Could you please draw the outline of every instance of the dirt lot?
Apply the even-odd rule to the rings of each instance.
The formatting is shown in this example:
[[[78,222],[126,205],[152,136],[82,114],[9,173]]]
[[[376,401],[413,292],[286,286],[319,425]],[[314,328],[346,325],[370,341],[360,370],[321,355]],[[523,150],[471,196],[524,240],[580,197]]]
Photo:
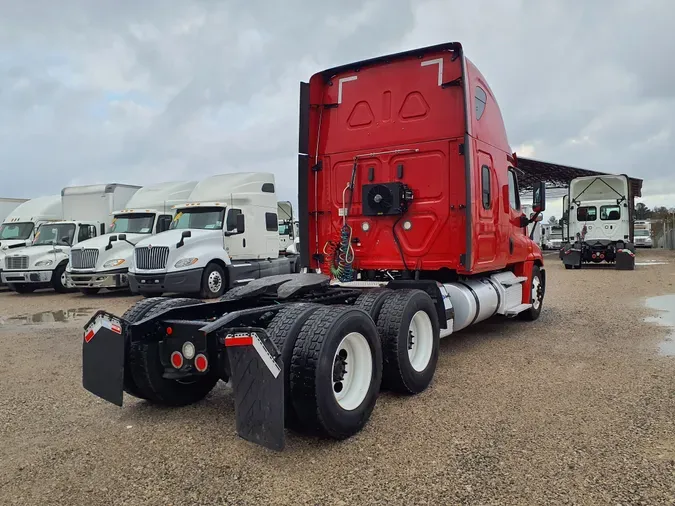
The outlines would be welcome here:
[[[675,358],[659,352],[669,328],[643,322],[642,318],[656,314],[644,307],[644,297],[675,293],[675,254],[655,251],[639,253],[639,261],[657,260],[668,264],[639,265],[634,272],[597,269],[565,271],[555,255],[547,257],[548,288],[543,313],[536,323],[495,320],[442,340],[438,371],[431,388],[417,397],[405,398],[383,393],[368,425],[360,435],[339,444],[289,435],[285,452],[273,453],[243,441],[235,435],[232,392],[222,384],[204,402],[182,409],[160,409],[128,397],[123,409],[96,399],[81,387],[81,324],[99,307],[120,314],[137,298],[111,295],[87,298],[78,294],[59,296],[49,292],[24,295],[0,293],[0,504],[72,505],[115,504],[319,504],[323,505],[400,504],[675,504]]]

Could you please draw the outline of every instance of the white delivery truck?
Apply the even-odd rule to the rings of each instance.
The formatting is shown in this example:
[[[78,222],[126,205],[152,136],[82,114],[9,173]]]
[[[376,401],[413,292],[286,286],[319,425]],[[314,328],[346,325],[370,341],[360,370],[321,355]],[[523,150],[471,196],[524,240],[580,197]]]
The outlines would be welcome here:
[[[634,223],[634,238],[636,247],[652,248],[653,244],[651,233],[651,222],[642,220],[636,220]]]
[[[15,250],[5,256],[5,263],[1,280],[12,289],[20,293],[28,293],[40,288],[52,287],[59,292],[66,292],[69,288],[65,272],[71,247],[80,242],[107,233],[114,209],[123,208],[131,197],[140,187],[113,183],[63,188],[61,194],[62,220],[47,222],[40,225],[30,246]]]
[[[567,204],[568,240],[561,249],[560,255],[566,269],[581,268],[583,263],[616,263],[619,252],[634,258],[635,247],[633,241],[633,223],[631,217],[632,213],[633,199],[631,195],[629,178],[625,175],[603,175],[574,178],[570,183]]]
[[[162,183],[143,187],[134,194],[123,209],[114,212],[109,233],[82,242],[71,249],[66,273],[69,283],[85,294],[90,295],[97,293],[101,288],[114,289],[129,288],[127,273],[132,261],[135,243],[155,234],[168,230],[173,218],[173,206],[185,203],[196,185],[196,181]]]
[[[10,198],[0,198],[0,223],[3,223],[6,217],[16,208],[20,205],[28,201],[30,199]]]
[[[175,215],[170,230],[142,240],[136,243],[133,260],[128,273],[131,292],[154,296],[167,292],[194,293],[203,298],[217,298],[228,289],[265,276],[294,272],[298,264],[296,256],[280,256],[276,193],[274,175],[270,173],[252,173],[217,174],[197,183],[186,204],[175,206]]]
[[[0,228],[0,285],[4,284],[2,280],[2,271],[4,267],[4,258],[6,254],[16,249],[23,248],[31,243],[39,226],[44,222],[63,219],[60,195],[38,197],[19,204],[5,217]]]
[[[536,244],[541,245],[542,227],[541,223],[543,219],[543,215],[539,214],[535,221],[531,222],[527,225],[527,234]],[[532,211],[532,206],[524,204],[522,206],[522,210],[526,217],[530,219],[534,217],[534,213]]]
[[[543,231],[543,241],[544,249],[551,250],[560,250],[563,244],[563,227],[560,225],[547,225]]]

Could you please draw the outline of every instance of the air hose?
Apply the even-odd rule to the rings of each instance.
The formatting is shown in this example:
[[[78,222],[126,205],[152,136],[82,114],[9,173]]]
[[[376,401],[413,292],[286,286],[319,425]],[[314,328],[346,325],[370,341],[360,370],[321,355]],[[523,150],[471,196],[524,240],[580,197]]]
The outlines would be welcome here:
[[[352,229],[347,223],[348,210],[343,217],[343,224],[341,228],[338,241],[328,241],[324,247],[324,262],[325,270],[331,273],[332,277],[341,282],[348,282],[354,280],[355,273],[353,268],[354,252],[351,245],[352,235]],[[347,190],[353,191],[353,182],[347,185],[343,191],[343,202],[345,202],[345,194]],[[350,208],[351,206],[351,197],[350,199]]]

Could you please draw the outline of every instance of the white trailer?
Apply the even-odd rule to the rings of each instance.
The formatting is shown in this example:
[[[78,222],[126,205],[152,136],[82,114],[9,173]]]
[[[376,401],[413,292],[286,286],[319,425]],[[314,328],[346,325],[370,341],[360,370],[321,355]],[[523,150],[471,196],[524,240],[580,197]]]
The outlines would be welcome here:
[[[34,198],[19,204],[5,217],[0,228],[0,286],[4,284],[2,280],[2,272],[4,268],[4,260],[7,253],[31,244],[40,225],[48,221],[59,220],[63,217],[60,195],[53,195]]]
[[[133,260],[128,272],[129,283],[132,292],[150,296],[167,292],[198,293],[201,298],[217,298],[231,287],[241,285],[262,277],[293,272],[297,264],[295,256],[279,256],[278,205],[276,198],[274,174],[268,173],[232,173],[212,176],[198,183],[185,204],[175,206],[176,214],[169,230],[142,240],[136,243]]]
[[[114,212],[109,233],[84,241],[71,249],[70,260],[66,269],[66,275],[71,285],[79,289],[82,293],[90,295],[97,293],[103,288],[112,289],[129,288],[127,273],[132,261],[135,244],[150,236],[168,230],[173,219],[173,206],[185,204],[198,181],[179,181],[162,183],[143,187],[134,194],[123,209]]]
[[[560,255],[566,269],[581,268],[583,263],[615,263],[619,255],[634,257],[633,229],[632,214],[633,199],[630,193],[630,185],[628,177],[624,175],[604,175],[574,178],[570,183],[567,204],[568,227],[569,239],[561,249]]]
[[[68,263],[71,247],[80,242],[107,233],[113,212],[117,208],[122,208],[140,187],[113,183],[63,188],[61,195],[62,220],[47,222],[40,225],[30,246],[14,250],[5,256],[5,264],[2,273],[2,281],[12,289],[20,293],[28,293],[40,288],[52,287],[59,292],[67,292],[69,288],[65,270]]]

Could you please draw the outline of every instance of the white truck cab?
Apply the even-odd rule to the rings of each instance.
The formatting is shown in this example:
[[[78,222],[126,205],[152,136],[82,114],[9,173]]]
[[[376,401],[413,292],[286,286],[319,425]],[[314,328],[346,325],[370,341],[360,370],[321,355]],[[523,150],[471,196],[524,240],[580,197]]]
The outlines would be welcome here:
[[[634,253],[635,249],[633,242],[633,228],[631,219],[632,207],[629,179],[624,175],[581,176],[572,180],[569,187],[569,196],[566,202],[568,206],[567,213],[568,242],[563,245],[563,249],[577,251],[580,258],[579,264],[565,263],[566,268],[579,267],[584,263],[615,262],[618,252],[625,249]],[[566,254],[561,250],[561,257],[563,261]]]
[[[642,220],[638,220],[634,222],[634,239],[636,247],[652,248],[653,244],[651,233],[651,222]]]
[[[274,175],[270,173],[252,173],[217,174],[198,183],[185,204],[175,206],[175,215],[169,230],[141,240],[135,245],[133,261],[128,273],[131,292],[152,296],[167,292],[194,293],[203,298],[217,298],[231,287],[240,285],[261,277],[294,272],[297,257],[280,257],[277,206]]]
[[[297,237],[292,204],[290,201],[279,201],[277,207],[279,238],[279,251],[283,253],[287,252],[287,248],[293,244],[296,237]]]
[[[70,250],[70,260],[66,269],[66,274],[70,284],[85,294],[92,295],[104,288],[111,289],[123,289],[129,287],[127,273],[131,264],[136,243],[153,235],[168,230],[173,219],[173,206],[185,203],[198,181],[182,181],[162,183],[143,187],[136,192],[122,209],[114,212],[109,233],[85,241]]]
[[[105,184],[63,188],[61,194],[61,206],[64,219],[44,223],[40,225],[30,246],[14,250],[5,256],[5,264],[2,273],[2,281],[12,289],[20,293],[28,293],[40,288],[52,287],[58,292],[68,292],[70,287],[65,272],[72,246],[96,236],[106,233],[111,213],[117,206],[122,207],[140,187],[136,186],[115,184]]]
[[[63,219],[60,195],[53,195],[34,198],[20,204],[13,209],[4,219],[0,228],[0,284],[4,284],[2,280],[2,272],[4,268],[4,258],[7,254],[31,244],[40,225],[46,222]]]

